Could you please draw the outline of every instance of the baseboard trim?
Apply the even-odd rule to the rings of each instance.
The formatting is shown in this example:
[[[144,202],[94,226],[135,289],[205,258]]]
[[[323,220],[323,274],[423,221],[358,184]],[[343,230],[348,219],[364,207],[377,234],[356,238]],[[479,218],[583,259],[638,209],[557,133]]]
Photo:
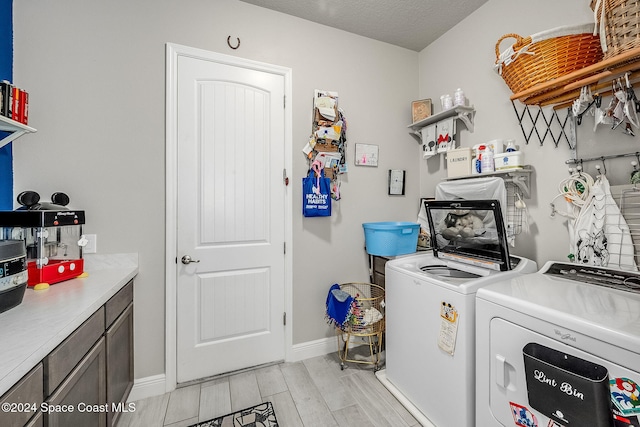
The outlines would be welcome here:
[[[131,402],[147,398],[164,394],[166,391],[166,377],[164,373],[162,374],[156,375],[134,380],[134,384],[128,397],[126,402]]]
[[[293,348],[291,353],[292,359],[287,361],[295,362],[332,353],[336,352],[338,350],[337,345],[337,338],[335,337],[330,337],[293,345]]]

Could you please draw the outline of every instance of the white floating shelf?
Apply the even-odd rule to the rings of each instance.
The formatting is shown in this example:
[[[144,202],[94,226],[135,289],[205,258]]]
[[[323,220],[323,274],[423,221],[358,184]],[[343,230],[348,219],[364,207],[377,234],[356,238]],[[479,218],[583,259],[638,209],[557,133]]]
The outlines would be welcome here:
[[[417,131],[431,124],[441,121],[450,117],[456,117],[464,122],[470,132],[473,132],[473,119],[475,114],[475,110],[473,106],[456,106],[452,108],[430,116],[424,119],[407,126],[413,130]]]
[[[16,139],[25,134],[30,133],[34,133],[38,131],[36,129],[13,120],[3,116],[0,116],[0,131],[12,132],[0,141],[0,148],[11,142]]]

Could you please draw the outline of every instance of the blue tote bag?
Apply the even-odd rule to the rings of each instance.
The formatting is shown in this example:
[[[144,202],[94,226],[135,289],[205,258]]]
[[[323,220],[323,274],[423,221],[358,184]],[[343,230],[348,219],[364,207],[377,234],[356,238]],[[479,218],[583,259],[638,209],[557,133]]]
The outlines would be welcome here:
[[[331,216],[331,198],[330,179],[325,177],[323,168],[318,164],[314,163],[309,171],[307,177],[302,178],[303,196],[303,215],[306,217],[316,217]]]

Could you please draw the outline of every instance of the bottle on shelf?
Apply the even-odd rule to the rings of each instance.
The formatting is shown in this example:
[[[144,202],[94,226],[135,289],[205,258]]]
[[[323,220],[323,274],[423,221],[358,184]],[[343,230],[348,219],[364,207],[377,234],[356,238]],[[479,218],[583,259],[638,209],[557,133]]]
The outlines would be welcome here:
[[[465,106],[466,104],[466,100],[465,95],[462,89],[458,87],[454,93],[454,98],[453,102],[454,106]]]
[[[474,146],[473,148],[475,157],[473,160],[472,168],[472,172],[473,174],[477,174],[481,173],[481,159],[482,153],[486,147],[483,145],[477,144],[479,145]]]
[[[481,155],[481,173],[494,172],[495,168],[493,151],[487,145]]]
[[[451,97],[451,95],[447,94],[440,96],[442,110],[445,111],[451,109],[453,106],[453,101]]]

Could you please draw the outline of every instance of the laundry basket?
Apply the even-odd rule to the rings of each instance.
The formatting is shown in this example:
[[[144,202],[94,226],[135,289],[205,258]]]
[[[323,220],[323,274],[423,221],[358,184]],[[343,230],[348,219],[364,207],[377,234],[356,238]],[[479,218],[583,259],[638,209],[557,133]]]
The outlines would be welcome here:
[[[357,283],[347,283],[339,285],[341,290],[349,294],[353,299],[350,312],[346,321],[341,325],[337,325],[336,330],[338,345],[338,352],[341,363],[341,369],[345,368],[345,362],[373,365],[375,370],[379,370],[380,357],[383,341],[383,335],[385,328],[384,307],[385,289],[379,286],[369,283]],[[362,346],[368,350],[368,356],[357,358],[354,350],[354,346]]]
[[[605,60],[635,48],[640,47],[640,1],[636,0],[592,0],[590,5],[596,18],[596,28],[599,33],[602,42]]]
[[[603,55],[599,37],[593,34],[593,24],[560,27],[545,31],[526,37],[522,37],[516,34],[505,34],[497,42],[495,47],[496,61],[494,68],[502,77],[513,93],[517,93],[530,88],[538,84],[549,81],[594,64],[602,60]],[[515,43],[500,53],[500,46],[504,39],[515,39]]]

